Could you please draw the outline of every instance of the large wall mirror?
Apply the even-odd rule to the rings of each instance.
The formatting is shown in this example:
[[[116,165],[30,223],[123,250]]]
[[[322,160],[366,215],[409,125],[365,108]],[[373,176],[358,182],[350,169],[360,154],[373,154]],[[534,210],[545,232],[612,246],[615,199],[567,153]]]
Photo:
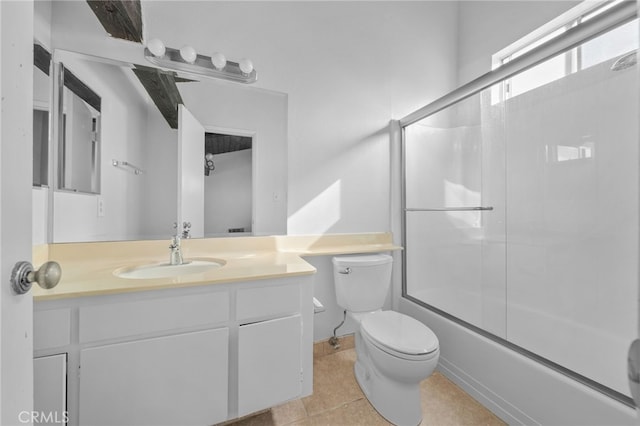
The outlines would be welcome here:
[[[34,208],[34,223],[46,224],[34,232],[45,234],[47,242],[66,242],[167,239],[174,233],[173,222],[192,221],[192,229],[201,229],[193,237],[286,234],[287,98],[285,94],[230,82],[179,74],[154,68],[149,64],[132,64],[55,49],[52,56],[55,72],[53,92],[60,94],[50,119],[58,125],[54,138],[55,152],[36,173],[56,177],[46,214]],[[186,157],[179,142],[181,129],[173,119],[171,108],[162,107],[150,92],[164,89],[167,78],[177,90],[178,103],[187,109],[205,129],[195,148],[192,161],[179,163]],[[180,215],[180,206],[188,197],[201,198],[202,218]],[[185,182],[203,187],[201,192],[182,191]],[[71,88],[63,75],[71,75],[83,89]],[[38,153],[40,164],[49,153]],[[46,169],[46,165],[55,169],[51,174]]]

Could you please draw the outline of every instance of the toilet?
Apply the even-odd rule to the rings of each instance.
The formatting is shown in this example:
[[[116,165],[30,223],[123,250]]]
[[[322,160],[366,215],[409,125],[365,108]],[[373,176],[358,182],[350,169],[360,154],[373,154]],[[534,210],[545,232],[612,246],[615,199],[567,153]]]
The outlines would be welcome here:
[[[337,302],[358,325],[355,335],[355,340],[357,360],[354,369],[358,384],[373,407],[388,421],[398,426],[416,426],[422,421],[422,413],[420,401],[420,382],[431,375],[437,364],[439,356],[439,343],[436,335],[425,325],[411,317],[394,311],[381,311],[391,284],[392,256],[382,254],[372,255],[355,255],[334,257],[332,261]]]

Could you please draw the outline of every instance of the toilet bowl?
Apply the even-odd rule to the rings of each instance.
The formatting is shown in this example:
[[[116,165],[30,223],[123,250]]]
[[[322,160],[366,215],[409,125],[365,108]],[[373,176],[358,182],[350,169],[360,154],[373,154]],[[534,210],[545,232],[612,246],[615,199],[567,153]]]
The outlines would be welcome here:
[[[422,421],[422,413],[420,399],[420,382],[431,375],[437,364],[439,357],[439,342],[434,333],[427,327],[413,318],[394,311],[380,311],[361,317],[360,327],[356,334],[356,349],[357,359],[355,367],[356,380],[367,398],[377,411],[391,423],[402,426],[416,426]]]
[[[422,413],[420,399],[420,382],[429,376],[436,367],[439,357],[439,343],[437,337],[427,326],[408,316],[394,311],[381,311],[390,286],[392,258],[387,255],[376,254],[337,257],[333,259],[334,271],[334,279],[338,304],[346,310],[348,316],[358,324],[355,335],[357,360],[354,368],[357,381],[369,401],[378,412],[391,423],[401,426],[416,426],[422,421]]]

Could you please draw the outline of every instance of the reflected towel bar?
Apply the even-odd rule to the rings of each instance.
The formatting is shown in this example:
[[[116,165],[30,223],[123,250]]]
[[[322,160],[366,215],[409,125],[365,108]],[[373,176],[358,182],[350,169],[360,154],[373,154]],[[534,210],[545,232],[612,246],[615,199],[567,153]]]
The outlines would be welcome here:
[[[406,213],[407,212],[433,211],[440,211],[444,212],[449,211],[491,211],[494,209],[491,205],[487,207],[481,206],[479,207],[456,207],[434,208],[405,208]]]
[[[115,167],[119,167],[131,170],[134,174],[139,175],[144,173],[145,172],[141,169],[137,167],[132,164],[125,161],[120,161],[113,159],[111,164]]]

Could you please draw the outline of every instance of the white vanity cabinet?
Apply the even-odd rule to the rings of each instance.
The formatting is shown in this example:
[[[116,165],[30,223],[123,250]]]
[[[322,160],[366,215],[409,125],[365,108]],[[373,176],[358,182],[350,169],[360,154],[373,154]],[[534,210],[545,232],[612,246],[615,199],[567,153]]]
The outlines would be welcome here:
[[[67,391],[66,387],[67,377],[67,353],[62,354],[52,355],[34,358],[34,411],[39,414],[39,425],[62,425],[67,423]]]
[[[45,425],[65,425],[68,419],[67,402],[67,372],[68,346],[71,341],[71,309],[64,309],[42,310],[34,312],[34,409],[38,416],[38,424]]]
[[[294,277],[87,297],[35,302],[35,318],[42,312],[67,311],[69,322],[67,344],[55,343],[57,350],[68,353],[68,416],[70,425],[212,425],[311,394],[313,371],[312,356],[313,336],[312,275]]]
[[[227,419],[228,391],[228,327],[217,329],[132,341],[81,350],[80,401],[79,423],[85,425],[211,425]]]
[[[237,318],[239,322],[238,351],[238,416],[243,416],[250,413],[267,408],[299,396],[301,392],[304,369],[302,364],[303,354],[301,350],[300,340],[303,324],[300,307],[300,286],[290,284],[264,288],[247,288],[238,290],[237,299]]]

